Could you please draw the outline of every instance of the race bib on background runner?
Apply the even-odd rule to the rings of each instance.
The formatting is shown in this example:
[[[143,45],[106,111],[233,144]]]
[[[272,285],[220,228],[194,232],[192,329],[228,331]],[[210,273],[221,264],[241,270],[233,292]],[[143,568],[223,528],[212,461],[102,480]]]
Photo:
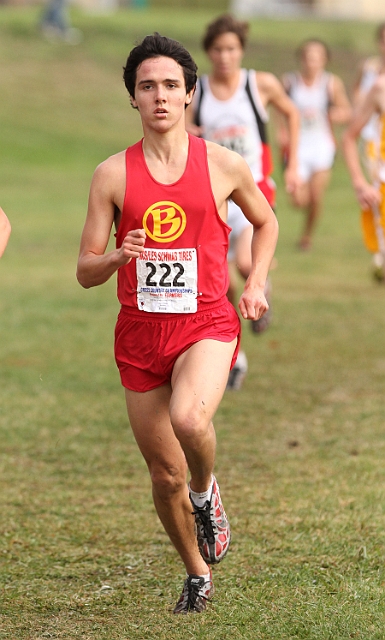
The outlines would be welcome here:
[[[177,250],[149,249],[144,251],[136,261],[137,283],[137,301],[139,309],[147,312],[162,313],[195,313],[197,309],[197,258],[196,249],[186,248]]]

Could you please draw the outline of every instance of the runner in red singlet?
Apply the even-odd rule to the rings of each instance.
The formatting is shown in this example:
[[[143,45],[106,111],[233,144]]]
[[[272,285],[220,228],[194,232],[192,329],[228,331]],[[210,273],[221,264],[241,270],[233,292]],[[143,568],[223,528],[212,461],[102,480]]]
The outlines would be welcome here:
[[[96,169],[91,185],[87,217],[82,236],[77,275],[79,282],[86,288],[102,284],[118,271],[118,295],[121,307],[116,327],[115,354],[125,392],[130,424],[151,476],[154,502],[159,517],[188,572],[174,613],[202,612],[214,591],[210,565],[219,562],[227,552],[230,544],[230,528],[214,475],[215,435],[212,419],[225,390],[230,366],[236,357],[239,338],[239,318],[226,297],[228,279],[226,262],[228,246],[227,204],[229,197],[239,205],[254,229],[252,244],[252,267],[239,302],[240,312],[244,318],[259,319],[268,308],[264,288],[277,240],[278,226],[273,212],[255,184],[247,164],[238,154],[187,134],[185,127],[185,108],[191,102],[196,82],[196,66],[189,53],[176,41],[155,34],[147,37],[130,52],[124,71],[124,80],[133,105],[140,113],[144,136],[137,144],[109,158]],[[105,252],[114,222],[117,230],[115,251]]]

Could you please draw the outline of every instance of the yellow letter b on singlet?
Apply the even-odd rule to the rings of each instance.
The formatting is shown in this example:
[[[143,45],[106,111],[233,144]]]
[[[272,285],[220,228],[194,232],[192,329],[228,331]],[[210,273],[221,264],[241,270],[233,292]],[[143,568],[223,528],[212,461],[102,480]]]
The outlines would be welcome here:
[[[145,213],[143,219],[143,226],[147,235],[156,242],[163,243],[170,242],[178,238],[183,232],[186,226],[186,215],[183,209],[178,205],[172,202],[166,201],[161,201],[155,203],[148,208]]]

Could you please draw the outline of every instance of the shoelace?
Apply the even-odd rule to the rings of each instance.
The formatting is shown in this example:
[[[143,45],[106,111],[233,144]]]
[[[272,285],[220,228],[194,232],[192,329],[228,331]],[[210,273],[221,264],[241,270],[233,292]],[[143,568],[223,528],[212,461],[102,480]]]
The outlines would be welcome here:
[[[199,581],[195,578],[189,576],[187,580],[187,609],[194,609],[196,602],[198,598],[202,598],[207,599],[205,595],[200,591],[204,585],[204,578],[200,578]]]
[[[207,500],[204,507],[195,507],[195,509],[192,513],[193,515],[197,515],[202,525],[204,531],[204,535],[210,544],[215,544],[215,537],[214,530],[215,524],[211,516],[211,509],[210,502]]]

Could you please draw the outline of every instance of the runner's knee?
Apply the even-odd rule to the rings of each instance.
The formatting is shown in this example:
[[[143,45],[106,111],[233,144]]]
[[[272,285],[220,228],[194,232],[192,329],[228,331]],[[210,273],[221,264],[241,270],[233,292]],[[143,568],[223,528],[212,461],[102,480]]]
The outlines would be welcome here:
[[[207,433],[209,422],[204,407],[194,406],[186,409],[180,409],[180,408],[173,410],[170,416],[175,435],[182,444],[190,444],[190,446],[201,441]]]
[[[180,491],[185,486],[186,482],[187,466],[186,464],[174,465],[167,465],[155,463],[149,466],[152,484],[157,494],[163,498],[171,497]]]

